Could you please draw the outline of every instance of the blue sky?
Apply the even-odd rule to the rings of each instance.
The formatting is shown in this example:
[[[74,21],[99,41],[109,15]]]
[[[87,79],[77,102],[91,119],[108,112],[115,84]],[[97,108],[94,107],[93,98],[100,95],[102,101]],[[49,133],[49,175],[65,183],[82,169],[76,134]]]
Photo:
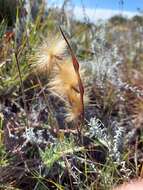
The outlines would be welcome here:
[[[73,4],[76,6],[81,6],[83,1],[84,6],[87,8],[104,9],[111,9],[116,10],[121,9],[121,3],[119,3],[123,0],[72,0]],[[139,8],[143,9],[143,0],[124,0],[123,9],[125,11],[136,11],[138,7]],[[52,3],[63,4],[61,3],[65,0],[47,0],[47,2]]]
[[[72,0],[75,5],[80,6],[82,1],[85,6],[86,7],[91,8],[95,7],[96,8],[111,9],[118,10],[116,9],[121,9],[122,6],[121,5],[122,0]],[[143,0],[124,0],[123,3],[124,2],[123,6],[123,10],[130,11],[136,11],[138,7],[143,9]]]
[[[124,0],[123,7],[121,4],[122,0],[71,0],[71,1],[74,6],[74,15],[77,20],[81,20],[84,18],[83,13],[83,9],[82,5],[84,5],[86,14],[91,22],[96,22],[96,21],[101,19],[105,20],[113,16],[121,13],[125,16],[129,18],[130,18],[138,13],[136,8],[141,8],[139,9],[143,10],[143,0]],[[64,0],[47,0],[48,4],[48,5],[60,6],[63,4]]]

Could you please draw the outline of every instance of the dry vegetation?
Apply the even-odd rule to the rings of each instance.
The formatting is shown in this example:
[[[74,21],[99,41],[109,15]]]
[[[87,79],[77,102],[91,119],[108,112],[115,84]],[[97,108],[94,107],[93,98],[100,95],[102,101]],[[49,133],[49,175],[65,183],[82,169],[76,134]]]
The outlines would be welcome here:
[[[85,22],[77,22],[65,11],[70,9],[66,0],[61,10],[56,11],[54,9],[45,10],[43,3],[37,11],[37,17],[35,14],[30,16],[24,8],[24,4],[20,3],[16,5],[17,14],[14,15],[15,9],[9,11],[13,11],[13,19],[9,20],[6,12],[1,19],[0,28],[0,189],[5,190],[45,190],[49,189],[70,190],[80,190],[84,189],[97,190],[103,190],[112,189],[118,185],[131,180],[143,177],[143,70],[143,19],[142,15],[129,19],[125,19],[120,15],[112,18],[105,23],[92,24],[85,19]]]

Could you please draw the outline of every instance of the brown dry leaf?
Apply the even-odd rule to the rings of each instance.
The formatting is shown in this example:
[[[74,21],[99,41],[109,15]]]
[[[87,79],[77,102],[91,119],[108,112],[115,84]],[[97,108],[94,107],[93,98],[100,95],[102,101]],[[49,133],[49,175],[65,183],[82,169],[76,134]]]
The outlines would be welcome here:
[[[66,37],[61,28],[62,27],[59,27],[62,35],[66,42],[69,49],[69,51],[71,55],[74,69],[78,79],[78,83],[80,95],[80,100],[82,109],[81,110],[81,115],[80,115],[82,120],[84,120],[84,103],[83,99],[84,93],[84,89],[80,75],[79,70],[79,64],[75,55],[73,52],[73,51]]]

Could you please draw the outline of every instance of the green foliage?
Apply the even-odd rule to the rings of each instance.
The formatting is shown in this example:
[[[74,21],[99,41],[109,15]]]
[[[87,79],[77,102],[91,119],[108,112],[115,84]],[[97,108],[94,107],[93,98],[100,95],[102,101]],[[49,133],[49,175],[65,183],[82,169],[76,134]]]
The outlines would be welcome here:
[[[105,147],[109,148],[108,144],[112,145],[111,153],[117,157],[120,152],[119,144],[123,142],[122,133],[118,130],[115,131],[112,126],[109,130],[109,134],[111,131],[115,134],[106,138],[106,134],[107,128],[117,121],[117,128],[122,129],[120,126],[124,125],[124,121],[126,121],[125,129],[130,126],[132,116],[126,111],[128,108],[126,104],[132,102],[131,98],[124,95],[125,89],[119,87],[117,83],[111,84],[112,80],[119,77],[117,74],[123,69],[118,66],[118,59],[116,60],[118,53],[118,57],[122,56],[122,51],[124,60],[123,70],[121,74],[123,81],[132,82],[132,78],[126,73],[132,73],[132,69],[134,69],[138,59],[138,52],[142,55],[142,33],[138,33],[138,28],[135,28],[134,22],[142,26],[142,16],[136,16],[129,20],[120,15],[111,18],[109,21],[112,25],[103,27],[103,25],[95,26],[92,24],[87,24],[70,20],[72,26],[72,30],[66,30],[74,50],[82,62],[86,60],[89,68],[89,79],[87,83],[92,89],[92,96],[94,112],[90,111],[92,115],[97,115],[100,119],[95,120],[94,126],[84,126],[82,136],[88,134],[92,127],[93,136],[88,137],[86,140],[92,142],[93,147],[84,146],[83,143],[71,135],[58,138],[55,142],[50,144],[44,149],[40,149],[40,160],[42,164],[46,169],[51,170],[55,163],[62,168],[59,178],[63,175],[65,167],[67,170],[66,161],[69,158],[75,157],[80,167],[75,171],[69,170],[69,176],[75,177],[74,179],[78,185],[79,189],[100,189],[102,190],[111,189],[113,185],[117,184],[133,176],[139,175],[138,171],[138,162],[135,167],[131,167],[132,157],[135,159],[135,152],[130,152],[130,144],[126,142],[126,155],[121,155],[121,161],[125,163],[124,167],[121,163],[116,163],[108,155],[102,165],[97,157],[93,157],[96,152],[96,148],[100,145],[102,153],[102,146],[105,152]],[[19,106],[23,108],[19,102],[22,92],[22,83],[24,86],[24,93],[28,98],[24,101],[29,103],[29,118],[32,114],[30,112],[33,108],[34,101],[30,99],[32,94],[32,98],[39,99],[41,93],[46,100],[43,107],[46,105],[48,108],[47,120],[51,126],[51,128],[57,126],[53,106],[48,98],[47,87],[41,84],[33,83],[38,80],[35,75],[31,72],[31,55],[34,55],[36,49],[39,44],[46,39],[47,34],[51,33],[55,34],[58,30],[58,23],[60,23],[60,10],[57,14],[56,10],[49,10],[48,14],[43,18],[44,10],[42,6],[35,20],[26,20],[22,23],[20,23],[19,13],[16,9],[16,4],[12,5],[6,1],[0,0],[0,11],[2,14],[0,28],[0,91],[0,100],[4,100],[6,96],[10,100],[15,101]],[[49,183],[57,189],[63,189],[67,186],[60,181],[56,180],[47,179],[40,170],[32,172],[32,176],[36,181],[35,190],[41,190],[48,189],[45,184]],[[3,140],[3,116],[0,112],[0,167],[6,166],[9,162]],[[119,34],[118,31],[113,32],[114,25],[123,25],[128,29],[127,34],[134,33],[129,41],[123,33]],[[12,25],[15,24],[15,37],[6,42],[4,34],[7,30],[7,25]],[[30,153],[27,155],[31,158],[37,158],[39,154],[35,154],[35,150],[31,145]],[[98,84],[102,80],[97,80],[97,76],[105,73],[109,72],[104,76],[103,85]],[[101,66],[99,73],[96,67],[97,62]],[[143,142],[143,134],[141,133],[139,144]],[[98,125],[100,120],[104,122],[106,126]],[[113,51],[117,45],[119,48],[119,52]],[[104,28],[105,37],[99,28]],[[142,68],[140,60],[137,67]],[[19,121],[20,128],[22,126],[24,122]],[[92,68],[87,62],[92,61]],[[132,28],[126,26],[131,22]],[[66,24],[61,27],[68,29]],[[115,74],[112,69],[116,67]],[[75,126],[66,124],[68,127]],[[113,43],[113,49],[110,48]],[[38,109],[34,112],[38,113]],[[112,38],[109,37],[112,33]],[[47,94],[44,94],[44,89]],[[98,158],[101,153],[98,153]],[[130,87],[129,92],[132,90]],[[96,136],[95,140],[92,139]],[[117,32],[119,36],[118,39]]]
[[[84,148],[82,147],[77,147],[74,142],[72,138],[65,138],[61,141],[57,141],[54,145],[49,148],[45,148],[47,149],[43,152],[42,150],[41,152],[41,156],[43,161],[45,165],[47,165],[48,168],[51,168],[55,162],[59,161],[60,162],[62,158],[63,158],[67,155],[70,155],[76,153],[74,152],[78,152],[84,150]]]
[[[3,136],[4,138],[3,125],[3,116],[4,115],[0,114],[0,168],[2,166],[6,166],[8,164],[7,155],[6,151],[5,150],[4,141],[3,143],[4,139]]]
[[[128,18],[126,18],[121,15],[117,15],[112,17],[109,19],[109,23],[110,21],[113,25],[126,24],[128,20],[126,19]]]
[[[5,20],[2,20],[0,24],[0,40],[1,40],[6,30],[7,26]]]
[[[143,16],[137,15],[135,15],[132,19],[132,21],[138,23],[139,25],[143,25]]]
[[[16,13],[17,1],[15,0],[10,1],[12,0],[0,0],[0,20],[1,22],[4,18],[5,19],[8,25],[8,26],[12,26],[14,23],[16,19]]]

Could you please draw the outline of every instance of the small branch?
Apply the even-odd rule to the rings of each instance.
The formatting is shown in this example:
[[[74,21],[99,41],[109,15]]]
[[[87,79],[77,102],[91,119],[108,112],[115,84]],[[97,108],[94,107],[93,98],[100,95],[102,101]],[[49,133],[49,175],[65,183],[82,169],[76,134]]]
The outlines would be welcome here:
[[[27,120],[27,125],[29,128],[28,117],[28,109],[27,108],[25,95],[24,91],[24,87],[23,83],[22,76],[20,69],[19,63],[18,56],[17,52],[15,50],[15,55],[14,53],[15,57],[16,63],[19,75],[20,81],[20,86],[22,95],[22,99],[24,104],[24,109],[26,114]]]

